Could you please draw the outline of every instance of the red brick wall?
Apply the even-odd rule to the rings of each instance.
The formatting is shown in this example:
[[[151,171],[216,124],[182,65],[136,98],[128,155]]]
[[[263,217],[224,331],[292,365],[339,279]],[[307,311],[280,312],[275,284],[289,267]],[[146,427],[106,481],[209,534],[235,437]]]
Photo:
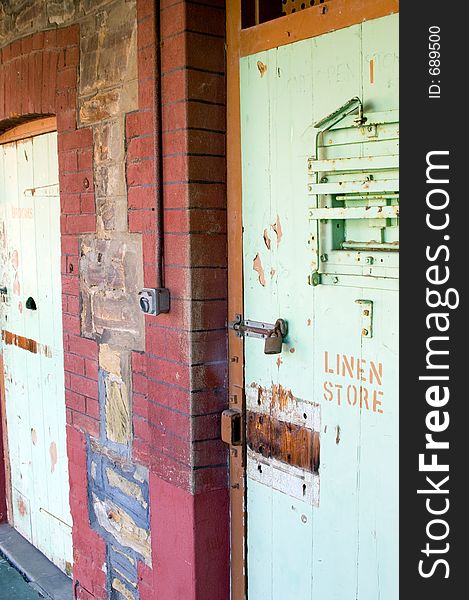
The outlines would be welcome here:
[[[157,196],[162,190],[164,203],[165,284],[171,291],[171,313],[145,319],[146,348],[144,353],[133,352],[133,459],[149,467],[153,558],[153,568],[139,564],[141,598],[168,600],[223,600],[229,597],[229,528],[226,451],[219,438],[220,412],[226,404],[226,267],[224,2],[215,0],[191,1],[161,0],[161,112],[155,94],[158,82],[156,13],[154,1],[138,0],[138,52],[139,110],[126,116],[129,231],[142,233],[145,287],[157,286],[156,246],[158,239]],[[74,571],[77,598],[106,598],[105,544],[90,527],[87,502],[85,434],[99,435],[97,343],[80,336],[78,235],[95,231],[96,221],[93,184],[91,128],[76,129],[77,67],[79,59],[79,28],[70,27],[35,34],[2,48],[0,70],[0,125],[28,115],[57,114],[61,207],[63,315],[70,494],[73,519]],[[159,159],[162,163],[162,181],[157,180]]]
[[[146,320],[146,356],[134,354],[134,454],[160,476],[194,493],[226,486],[226,452],[219,438],[219,414],[225,403],[226,364],[226,251],[224,22],[225,16],[222,2],[213,2],[213,8],[201,3],[167,0],[161,3],[162,127],[163,176],[166,286],[171,290],[171,310],[169,314]],[[139,28],[139,63],[140,111],[127,117],[128,150],[129,230],[141,232],[144,238],[145,285],[154,286],[156,280],[154,191],[152,184],[135,185],[134,173],[142,172],[149,183],[154,170],[152,94],[154,90],[153,71],[147,67],[155,61],[155,47],[150,25],[155,19],[148,2],[138,2]]]
[[[156,284],[155,245],[155,201],[152,196],[159,192],[158,185],[135,185],[132,173],[139,171],[150,174],[146,181],[152,184],[151,175],[154,171],[155,146],[162,149],[165,246],[165,285],[171,290],[171,312],[156,318],[146,317],[146,353],[133,355],[134,457],[150,467],[150,491],[154,506],[151,517],[154,558],[153,586],[141,588],[142,598],[192,598],[211,600],[229,598],[229,529],[226,450],[220,439],[220,412],[226,404],[226,321],[227,317],[225,155],[225,63],[224,46],[225,14],[223,1],[193,2],[163,0],[160,4],[161,56],[161,115],[162,143],[152,140],[154,79],[156,55],[152,25],[156,20],[149,2],[138,2],[139,90],[140,111],[127,117],[128,150],[129,230],[143,233],[145,285],[152,286]]]

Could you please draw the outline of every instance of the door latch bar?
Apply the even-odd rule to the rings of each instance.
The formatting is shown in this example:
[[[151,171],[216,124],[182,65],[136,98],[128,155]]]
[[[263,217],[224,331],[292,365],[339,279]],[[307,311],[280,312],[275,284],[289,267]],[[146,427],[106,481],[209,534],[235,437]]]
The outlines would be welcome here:
[[[240,314],[237,314],[234,321],[229,323],[229,329],[234,330],[238,337],[247,337],[264,338],[268,337],[274,330],[278,329],[283,337],[286,337],[288,330],[287,322],[283,319],[278,319],[275,324],[254,321],[252,320],[244,320]]]
[[[265,338],[264,354],[278,354],[282,352],[283,341],[288,332],[288,327],[287,322],[283,319],[279,319],[273,324],[248,320],[244,320],[240,314],[237,314],[235,320],[229,324],[229,328],[234,331],[238,337],[246,337]]]

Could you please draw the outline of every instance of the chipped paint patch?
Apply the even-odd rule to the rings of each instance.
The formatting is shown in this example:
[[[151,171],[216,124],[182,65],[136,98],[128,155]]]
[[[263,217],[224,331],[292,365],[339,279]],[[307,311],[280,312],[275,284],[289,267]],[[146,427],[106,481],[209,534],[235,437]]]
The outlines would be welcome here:
[[[266,458],[251,450],[248,446],[247,451],[247,477],[268,487],[279,491],[286,495],[310,504],[315,507],[319,506],[320,477],[318,473],[311,472],[280,462],[273,458]]]
[[[50,346],[43,344],[39,343],[35,340],[18,335],[13,333],[6,330],[2,330],[2,338],[3,342],[7,345],[13,345],[19,348],[23,349],[27,351],[35,354],[39,354],[43,355],[48,358],[52,357],[52,352]]]
[[[133,566],[135,566],[135,560],[130,556],[123,552],[116,546],[112,545],[112,550],[121,556]]]
[[[127,600],[134,600],[135,596],[134,595],[119,579],[115,578],[114,578],[112,582],[112,588],[116,590],[120,594]]]
[[[106,436],[111,441],[120,444],[125,444],[129,442],[131,438],[131,422],[129,400],[127,386],[121,381],[108,376],[105,381],[105,404],[106,426]]]
[[[121,358],[120,354],[117,350],[113,350],[108,344],[100,344],[99,349],[99,364],[102,369],[117,376],[117,377],[121,377]]]
[[[142,491],[140,486],[119,475],[118,473],[110,468],[107,468],[106,471],[107,478],[110,486],[118,488],[125,494],[134,498],[146,509],[148,505],[143,496]]]
[[[267,65],[261,61],[257,61],[257,67],[261,76],[261,78],[264,76],[267,71]]]
[[[268,234],[268,231],[266,227],[264,230],[263,236],[264,242],[268,250],[269,249],[270,251],[271,245],[271,240]]]
[[[21,516],[24,517],[27,513],[27,508],[25,503],[22,497],[19,497],[17,501],[17,504],[18,510]]]
[[[262,413],[247,411],[247,443],[250,449],[266,458],[274,458],[279,461],[311,472],[318,472],[320,461],[320,442],[319,433],[303,426],[278,420]]]
[[[51,466],[51,473],[53,473],[57,464],[58,457],[57,446],[55,441],[52,441],[50,445],[49,450]]]
[[[264,271],[259,253],[257,253],[253,261],[253,268],[258,274],[258,279],[261,286],[265,287],[265,276]]]
[[[269,388],[253,382],[246,389],[246,406],[248,410],[268,415],[279,420],[292,423],[312,429],[316,431],[320,431],[320,407],[318,403],[296,397],[291,391],[280,384],[274,384]]]
[[[92,497],[92,502],[97,521],[102,528],[109,533],[123,546],[133,550],[142,556],[147,564],[151,565],[151,543],[149,530],[139,527],[129,513],[122,508],[118,507],[115,503],[108,499],[101,500],[93,492]]]
[[[272,393],[271,400],[272,404],[278,403],[281,411],[284,411],[289,404],[294,402],[294,397],[292,391],[285,388],[280,384],[279,385],[273,384],[272,387]]]
[[[31,428],[31,438],[33,445],[36,445],[37,443],[37,431],[33,428]]]
[[[282,228],[279,215],[277,215],[277,218],[275,223],[271,225],[271,226],[277,237],[277,245],[278,247],[280,243],[283,235]]]

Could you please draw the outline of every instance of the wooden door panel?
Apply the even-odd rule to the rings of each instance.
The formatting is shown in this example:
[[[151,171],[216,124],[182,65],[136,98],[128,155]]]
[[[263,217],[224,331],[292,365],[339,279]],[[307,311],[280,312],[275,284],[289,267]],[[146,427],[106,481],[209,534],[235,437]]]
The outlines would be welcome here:
[[[245,372],[247,459],[246,475],[248,597],[256,600],[307,599],[347,600],[353,596],[365,600],[393,600],[397,593],[397,476],[398,454],[397,341],[397,253],[386,252],[386,262],[378,262],[385,255],[374,254],[369,267],[360,251],[335,250],[332,268],[320,270],[321,260],[327,265],[328,256],[318,254],[319,238],[326,238],[337,222],[315,223],[310,214],[308,159],[315,154],[315,123],[355,96],[363,100],[364,110],[387,119],[371,141],[352,121],[322,138],[320,151],[326,160],[329,143],[332,158],[354,158],[359,167],[367,155],[390,156],[390,168],[396,170],[397,55],[397,19],[394,15],[240,59],[243,208],[244,318],[271,324],[279,317],[288,320],[288,332],[281,355],[264,355],[262,339],[245,338]],[[292,441],[298,427],[306,432],[302,439],[317,446],[319,468],[305,469]],[[348,222],[349,231],[365,241],[374,231],[366,220]],[[363,316],[369,301],[373,312],[373,334],[364,333]],[[323,281],[310,278],[314,270],[328,274]],[[390,226],[389,240],[394,241],[396,229],[394,219]]]
[[[65,571],[72,561],[71,526],[65,429],[65,409],[60,252],[60,202],[58,188],[57,134],[50,133],[1,146],[6,183],[0,199],[4,218],[0,262],[8,291],[2,307],[1,322],[5,371],[6,407],[13,499],[13,524],[37,547]]]

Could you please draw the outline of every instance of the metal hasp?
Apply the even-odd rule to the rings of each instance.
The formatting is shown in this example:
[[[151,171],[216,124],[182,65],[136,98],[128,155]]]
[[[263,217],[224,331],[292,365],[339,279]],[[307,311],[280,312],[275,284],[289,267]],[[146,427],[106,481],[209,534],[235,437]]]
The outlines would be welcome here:
[[[357,299],[355,302],[361,306],[361,315],[362,319],[361,324],[362,325],[361,334],[363,338],[372,338],[373,336],[372,322],[373,316],[373,301],[364,299]]]
[[[241,445],[242,441],[242,414],[240,411],[232,409],[227,409],[222,412],[221,419],[221,438],[224,443],[234,446]]]
[[[235,320],[229,324],[229,328],[235,331],[238,337],[248,337],[265,338],[264,354],[280,354],[282,351],[283,342],[288,332],[288,323],[283,319],[279,319],[273,324],[248,320],[243,320],[241,315],[237,314]]]

